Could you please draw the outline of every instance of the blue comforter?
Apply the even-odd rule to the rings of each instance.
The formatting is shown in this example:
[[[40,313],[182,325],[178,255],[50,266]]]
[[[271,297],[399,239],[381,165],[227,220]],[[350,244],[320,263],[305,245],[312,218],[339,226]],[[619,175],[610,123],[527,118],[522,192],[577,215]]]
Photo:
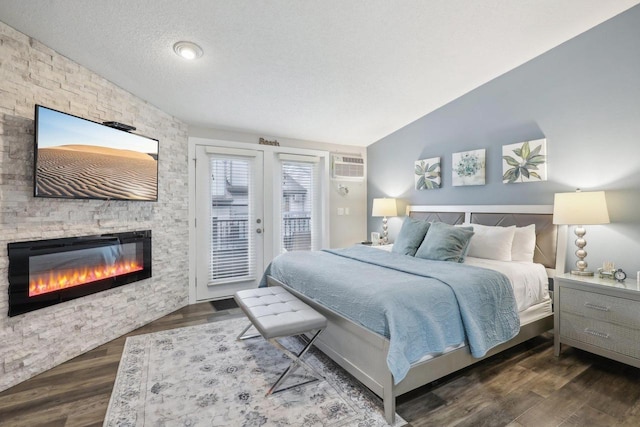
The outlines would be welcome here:
[[[468,342],[473,357],[482,357],[493,347],[514,337],[519,331],[519,319],[515,298],[509,280],[499,272],[457,263],[425,260],[362,246],[355,246],[350,248],[312,252],[290,252],[276,257],[267,269],[260,286],[266,286],[266,276],[270,275],[281,282],[371,330],[388,338],[390,342],[387,363],[396,384],[406,376],[411,364],[426,354],[443,352],[446,347]]]

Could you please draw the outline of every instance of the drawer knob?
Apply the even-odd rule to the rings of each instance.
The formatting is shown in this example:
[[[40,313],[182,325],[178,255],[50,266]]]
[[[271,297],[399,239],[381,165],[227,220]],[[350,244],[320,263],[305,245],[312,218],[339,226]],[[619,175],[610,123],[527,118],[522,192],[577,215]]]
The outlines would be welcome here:
[[[584,333],[601,338],[607,339],[611,336],[609,334],[596,331],[588,328],[584,328]]]
[[[584,305],[585,307],[601,311],[609,312],[610,310],[610,308],[608,307],[595,304],[588,302],[587,301]]]

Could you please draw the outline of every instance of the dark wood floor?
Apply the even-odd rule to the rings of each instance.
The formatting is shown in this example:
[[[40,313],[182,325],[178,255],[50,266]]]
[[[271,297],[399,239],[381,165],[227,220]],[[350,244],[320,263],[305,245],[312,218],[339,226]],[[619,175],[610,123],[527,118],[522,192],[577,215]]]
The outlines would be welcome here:
[[[514,348],[399,398],[397,412],[414,426],[640,426],[640,370],[568,347],[559,359],[553,356],[552,337],[549,333]],[[121,337],[12,388],[0,393],[0,426],[102,426],[126,336]],[[134,335],[222,320],[243,315],[238,309],[222,304],[217,309],[207,302],[181,309],[129,334]]]

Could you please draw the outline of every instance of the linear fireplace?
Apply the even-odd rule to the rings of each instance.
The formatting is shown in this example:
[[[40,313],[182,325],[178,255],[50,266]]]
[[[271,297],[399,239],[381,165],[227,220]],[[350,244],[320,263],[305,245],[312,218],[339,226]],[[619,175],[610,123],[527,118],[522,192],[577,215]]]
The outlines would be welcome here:
[[[151,277],[151,230],[57,239],[12,243],[8,243],[9,267],[9,316],[14,316]]]

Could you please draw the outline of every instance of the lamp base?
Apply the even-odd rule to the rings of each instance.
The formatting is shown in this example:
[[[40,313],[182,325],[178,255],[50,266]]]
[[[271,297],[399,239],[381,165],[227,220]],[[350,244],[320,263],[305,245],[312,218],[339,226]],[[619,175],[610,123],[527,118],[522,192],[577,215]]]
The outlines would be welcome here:
[[[571,274],[573,275],[584,276],[594,276],[594,272],[593,271],[579,270],[571,270]]]
[[[384,244],[384,245],[388,244],[388,229],[387,220],[388,222],[386,215],[385,217],[384,215],[382,224],[383,228],[382,239],[382,244]]]

